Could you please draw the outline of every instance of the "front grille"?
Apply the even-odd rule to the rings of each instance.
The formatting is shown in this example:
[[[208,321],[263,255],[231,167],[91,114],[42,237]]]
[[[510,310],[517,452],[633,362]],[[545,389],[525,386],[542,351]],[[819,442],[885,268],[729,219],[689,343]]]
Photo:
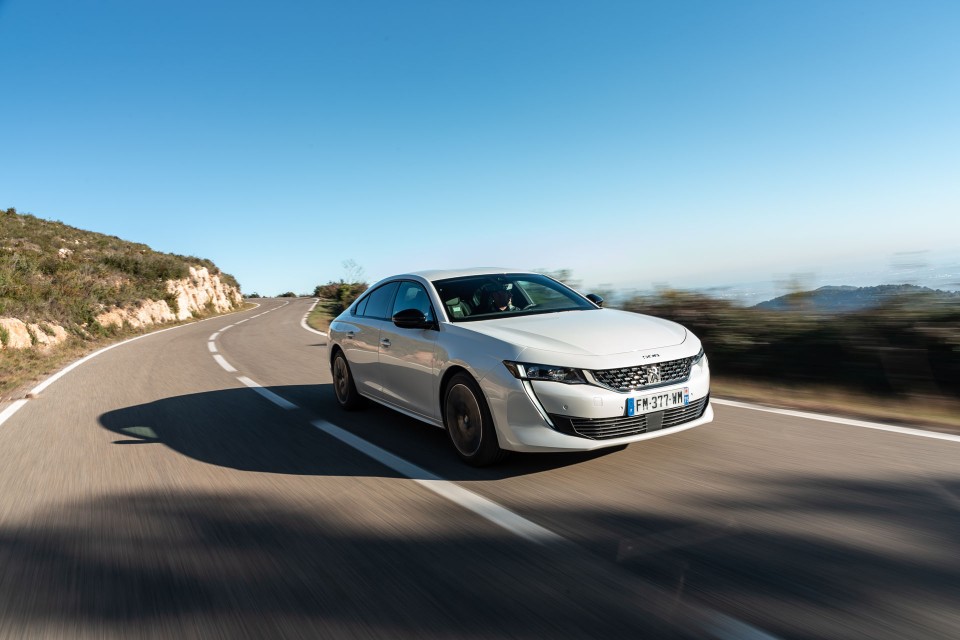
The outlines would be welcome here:
[[[661,385],[674,383],[685,380],[689,377],[693,358],[682,358],[675,360],[638,366],[612,369],[591,371],[594,377],[600,385],[612,390],[620,392],[628,392]]]
[[[664,429],[681,425],[699,418],[704,414],[709,398],[708,396],[692,402],[688,406],[674,408],[659,412],[637,415],[595,419],[577,418],[555,415],[550,415],[551,420],[560,431],[568,434],[596,440],[612,439],[636,435],[659,429]]]
[[[707,398],[703,398],[693,402],[689,405],[666,410],[664,414],[661,428],[667,428],[679,425],[696,419],[702,416],[706,407]]]

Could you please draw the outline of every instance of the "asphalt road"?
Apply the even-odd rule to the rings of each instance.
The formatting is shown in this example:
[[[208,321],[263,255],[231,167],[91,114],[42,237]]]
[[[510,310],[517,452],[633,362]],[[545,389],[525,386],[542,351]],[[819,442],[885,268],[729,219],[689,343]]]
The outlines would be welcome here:
[[[0,638],[323,638],[555,638],[960,638],[960,440],[939,440],[719,405],[714,424],[604,454],[515,455],[498,468],[478,470],[460,464],[440,431],[376,406],[346,414],[335,405],[323,338],[300,324],[312,301],[263,300],[260,308],[152,334],[106,351],[63,376],[0,425]]]

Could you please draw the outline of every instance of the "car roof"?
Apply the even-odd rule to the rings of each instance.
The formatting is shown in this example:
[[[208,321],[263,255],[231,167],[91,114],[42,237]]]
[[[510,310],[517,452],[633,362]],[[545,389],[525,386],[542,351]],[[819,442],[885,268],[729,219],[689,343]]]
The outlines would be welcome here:
[[[443,279],[476,275],[506,274],[509,273],[532,273],[528,270],[520,269],[512,269],[500,267],[475,267],[471,268],[422,270],[402,275],[417,276],[429,281],[443,280]],[[404,277],[401,275],[394,277]]]

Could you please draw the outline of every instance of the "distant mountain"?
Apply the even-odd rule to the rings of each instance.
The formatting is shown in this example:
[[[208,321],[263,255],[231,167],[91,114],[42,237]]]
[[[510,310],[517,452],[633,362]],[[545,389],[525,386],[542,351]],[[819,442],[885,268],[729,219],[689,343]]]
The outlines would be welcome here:
[[[960,292],[941,291],[921,286],[903,284],[905,285],[884,285],[869,287],[837,286],[824,286],[812,291],[791,293],[754,305],[754,308],[778,311],[798,311],[820,313],[845,313],[861,311],[876,307],[895,298],[907,296],[922,296],[925,300],[935,303],[949,303],[960,304]]]

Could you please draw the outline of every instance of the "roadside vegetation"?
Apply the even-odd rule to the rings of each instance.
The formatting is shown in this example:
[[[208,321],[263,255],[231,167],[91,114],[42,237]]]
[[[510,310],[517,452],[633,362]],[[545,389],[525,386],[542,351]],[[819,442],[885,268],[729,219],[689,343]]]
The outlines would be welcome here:
[[[326,284],[316,286],[312,295],[320,300],[308,317],[307,321],[310,326],[320,331],[326,332],[332,319],[341,313],[353,303],[368,287],[367,282],[348,282],[342,280],[338,281],[331,281]]]
[[[11,209],[0,210],[0,318],[13,318],[39,326],[41,331],[49,333],[51,323],[63,327],[72,338],[53,349],[3,349],[0,353],[0,399],[8,397],[15,390],[52,372],[79,356],[121,338],[149,331],[128,326],[101,326],[95,318],[106,309],[133,305],[145,299],[166,300],[173,311],[177,312],[177,299],[167,292],[166,281],[189,277],[189,267],[205,267],[225,284],[240,288],[235,278],[219,270],[213,262],[203,258],[156,252],[146,245],[72,227],[57,221],[46,220]],[[9,336],[4,329],[0,334],[0,344],[7,344]]]
[[[680,322],[699,336],[706,347],[715,381],[714,395],[811,410],[828,409],[868,418],[960,426],[960,304],[927,294],[907,294],[888,297],[879,306],[849,314],[805,312],[801,294],[795,311],[775,311],[743,307],[695,293],[666,290],[652,296],[631,298],[621,306],[626,310],[663,317]]]
[[[338,281],[331,280],[324,284],[316,285],[312,295],[320,300],[307,319],[308,325],[319,331],[326,332],[331,321],[351,305],[369,286],[364,277],[364,269],[352,259],[342,261],[343,275]]]

